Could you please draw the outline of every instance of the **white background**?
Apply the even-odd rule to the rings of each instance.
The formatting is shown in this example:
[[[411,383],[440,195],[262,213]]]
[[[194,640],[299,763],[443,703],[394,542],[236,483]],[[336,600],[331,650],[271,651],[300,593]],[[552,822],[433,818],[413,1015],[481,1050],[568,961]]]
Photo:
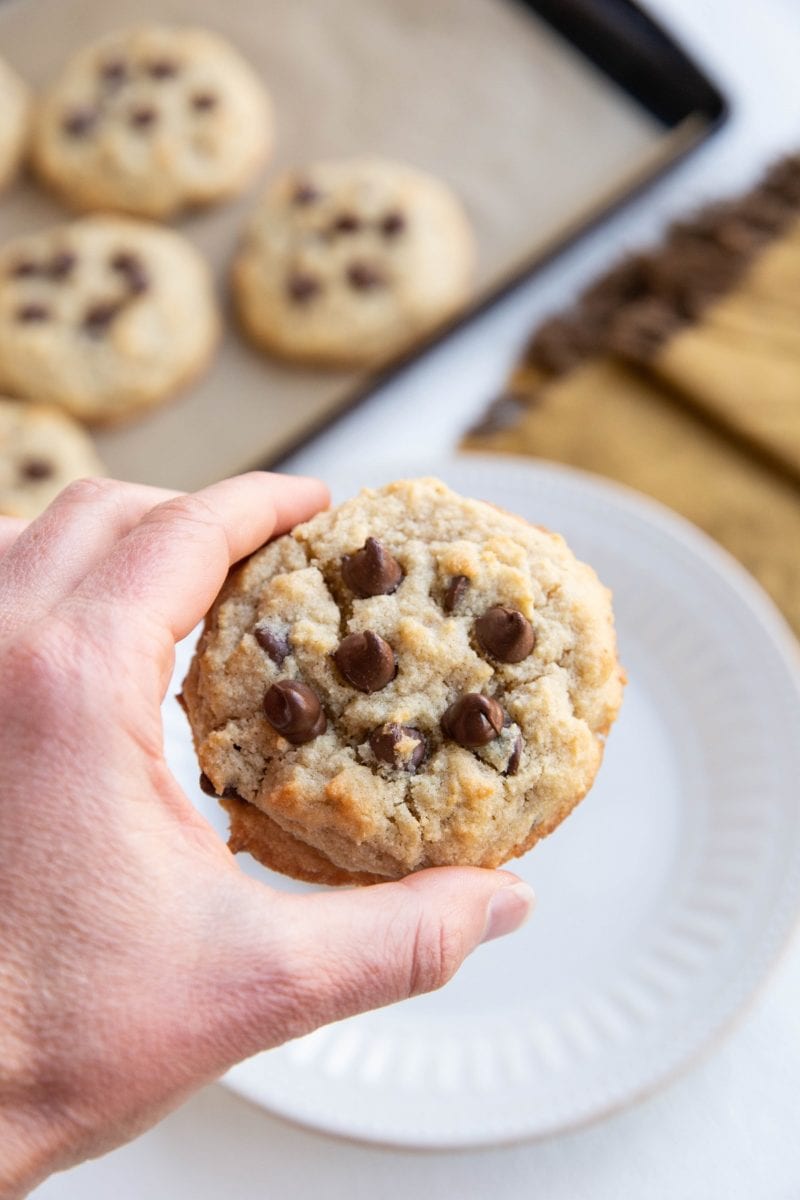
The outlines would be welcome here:
[[[133,1145],[46,1182],[35,1194],[47,1200],[205,1197],[353,1200],[439,1194],[446,1197],[563,1200],[675,1200],[798,1200],[800,1196],[800,946],[796,943],[736,1032],[689,1074],[649,1100],[590,1129],[537,1144],[489,1151],[421,1154],[350,1145],[292,1127],[233,1097],[219,1085],[209,1087]],[[753,182],[765,164],[787,149],[800,150],[800,0],[651,0],[650,7],[677,33],[724,87],[735,109],[729,125],[712,142],[650,193],[605,224],[540,276],[409,371],[293,463],[297,469],[319,473],[357,447],[366,458],[423,449],[426,455],[448,450],[498,387],[536,321],[570,300],[577,288],[626,249],[655,239],[669,217]]]

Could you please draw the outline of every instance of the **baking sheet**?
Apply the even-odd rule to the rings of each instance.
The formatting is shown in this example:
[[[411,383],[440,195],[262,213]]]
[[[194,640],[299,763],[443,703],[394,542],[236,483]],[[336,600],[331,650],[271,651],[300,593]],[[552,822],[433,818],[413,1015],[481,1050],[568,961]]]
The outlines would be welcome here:
[[[124,25],[153,20],[204,24],[233,40],[259,69],[276,103],[278,146],[259,183],[240,201],[175,223],[212,261],[226,310],[225,276],[241,224],[267,178],[282,166],[322,157],[369,153],[404,159],[445,179],[460,196],[476,229],[479,251],[476,299],[489,292],[573,226],[581,225],[667,153],[665,129],[515,0],[322,0],[172,0],[9,0],[0,6],[0,52],[34,85],[42,85],[76,47],[101,33]],[[277,363],[248,347],[231,326],[210,372],[188,392],[134,424],[97,434],[98,447],[111,475],[189,490],[258,462],[274,458],[351,399],[369,381],[364,372],[310,371]],[[25,179],[0,199],[0,239],[65,219],[65,210]]]

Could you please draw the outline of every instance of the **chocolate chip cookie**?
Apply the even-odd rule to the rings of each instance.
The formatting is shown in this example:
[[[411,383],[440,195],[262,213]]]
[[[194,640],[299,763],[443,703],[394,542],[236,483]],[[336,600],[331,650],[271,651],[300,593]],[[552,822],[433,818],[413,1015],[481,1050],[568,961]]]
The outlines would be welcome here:
[[[248,851],[268,866],[296,877],[329,883],[370,882],[445,863],[493,867],[523,852],[555,827],[588,791],[600,764],[606,735],[620,705],[624,678],[617,659],[610,596],[590,567],[578,562],[561,538],[482,502],[462,498],[434,478],[394,483],[326,511],[260,550],[232,575],[210,613],[182,692],[207,790],[219,796],[231,815],[231,849]]]
[[[283,174],[270,188],[247,227],[232,269],[233,287],[242,323],[253,340],[268,351],[304,362],[343,366],[375,363],[396,354],[454,314],[469,296],[474,255],[472,233],[459,203],[444,185],[414,169],[386,161],[365,159],[315,164]]]
[[[207,364],[216,342],[219,324],[208,267],[191,244],[175,232],[126,218],[91,216],[67,225],[16,239],[0,249],[0,389],[13,395],[59,405],[81,420],[108,424],[157,404],[197,375]]]
[[[190,206],[205,205],[239,193],[249,183],[273,143],[271,105],[263,86],[249,65],[223,39],[202,29],[149,26],[107,35],[74,56],[42,98],[36,114],[33,141],[33,163],[40,176],[69,203],[81,209],[108,209],[162,219]]]
[[[6,187],[16,174],[25,150],[29,130],[30,98],[28,88],[7,63],[0,57],[0,111],[2,115],[0,122],[0,190]]]
[[[64,413],[54,407],[0,398],[0,514],[28,518],[36,517],[68,483],[80,478],[103,474],[103,468],[90,438],[83,428]]]

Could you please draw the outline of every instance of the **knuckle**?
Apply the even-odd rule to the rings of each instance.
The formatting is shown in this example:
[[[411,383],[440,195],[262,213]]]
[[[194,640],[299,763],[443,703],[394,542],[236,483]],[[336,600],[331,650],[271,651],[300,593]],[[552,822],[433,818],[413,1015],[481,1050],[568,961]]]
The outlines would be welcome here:
[[[187,495],[176,497],[162,503],[148,513],[144,520],[144,524],[153,527],[160,527],[169,531],[170,536],[185,534],[195,540],[202,538],[210,543],[227,548],[227,535],[216,511],[204,498],[198,495]]]
[[[103,502],[119,494],[125,486],[115,481],[102,476],[84,478],[73,481],[64,488],[59,497],[61,502],[71,505],[91,505]]]

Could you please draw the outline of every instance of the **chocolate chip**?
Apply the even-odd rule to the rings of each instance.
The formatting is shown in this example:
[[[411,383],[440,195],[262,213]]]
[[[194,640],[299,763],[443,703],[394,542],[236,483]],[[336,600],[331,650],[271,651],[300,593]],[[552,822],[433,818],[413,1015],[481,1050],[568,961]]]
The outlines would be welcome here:
[[[531,624],[518,610],[502,606],[493,606],[480,616],[475,623],[475,630],[478,641],[486,652],[497,660],[506,663],[516,663],[521,661],[532,652],[535,642],[535,636]]]
[[[266,625],[255,627],[254,636],[257,642],[277,666],[281,666],[290,652],[290,647],[288,634],[271,630]]]
[[[317,696],[312,689],[302,682],[294,680],[283,680],[271,686],[266,693],[263,704],[267,719],[276,731],[288,741],[296,745],[307,743],[326,731],[327,723],[326,715]]]
[[[505,776],[512,776],[516,774],[519,768],[522,748],[522,739],[520,734],[518,734],[504,773]]]
[[[11,277],[18,278],[32,277],[40,274],[40,268],[38,264],[31,260],[19,260],[11,266],[8,273]]]
[[[125,61],[121,59],[111,59],[100,65],[100,76],[104,84],[111,89],[115,89],[122,85],[126,80],[128,76],[128,67]]]
[[[87,106],[72,110],[66,114],[62,122],[62,129],[69,136],[78,138],[86,136],[92,129],[98,120],[99,114],[98,109]]]
[[[396,590],[403,578],[403,571],[399,564],[378,540],[373,537],[368,537],[363,548],[352,555],[343,556],[341,569],[344,582],[358,597],[363,598],[385,594],[391,594]]]
[[[534,407],[539,398],[533,394],[524,399],[521,395],[510,393],[503,393],[494,399],[482,417],[468,429],[468,435],[475,437],[486,437],[512,428],[519,423],[526,406]]]
[[[398,211],[391,211],[384,216],[381,221],[379,227],[382,234],[388,238],[392,238],[403,232],[406,228],[407,223],[406,219],[402,213]]]
[[[419,730],[413,727],[392,722],[388,722],[374,730],[369,737],[369,744],[376,759],[398,769],[411,773],[415,772],[426,756],[427,750],[426,739]]]
[[[360,230],[362,226],[362,221],[355,213],[345,212],[336,218],[331,227],[334,232],[344,234],[354,233]]]
[[[31,303],[18,308],[15,314],[17,321],[24,323],[34,323],[46,321],[50,318],[50,311],[44,304]]]
[[[504,726],[504,712],[499,702],[478,693],[467,693],[454,702],[444,713],[440,723],[444,735],[464,748],[475,749],[485,746],[499,736]]]
[[[38,481],[50,478],[55,474],[55,469],[54,464],[50,461],[45,459],[32,457],[24,460],[20,465],[18,471],[20,478],[29,481]]]
[[[132,253],[123,251],[117,253],[111,258],[110,263],[111,269],[123,276],[130,292],[136,295],[147,291],[149,286],[149,278],[146,270],[140,258]]]
[[[445,592],[442,604],[444,611],[449,614],[453,612],[466,592],[469,586],[469,578],[463,575],[457,575],[452,577],[448,586]]]
[[[387,280],[383,272],[375,266],[365,262],[354,262],[347,268],[347,278],[350,286],[357,290],[371,290],[386,286]]]
[[[67,278],[72,272],[76,263],[76,255],[69,251],[64,250],[59,252],[54,255],[47,267],[47,274],[53,281],[61,281]]]
[[[312,204],[321,198],[321,192],[309,181],[300,181],[296,185],[293,191],[291,199],[293,204],[299,206],[304,206]]]
[[[144,131],[150,128],[155,124],[158,115],[156,110],[150,106],[141,106],[131,110],[129,117],[129,123],[133,128]]]
[[[153,60],[145,65],[146,72],[149,76],[159,81],[175,77],[178,73],[179,69],[179,64],[174,60],[167,58],[162,58]]]
[[[225,787],[222,793],[218,793],[209,777],[203,771],[199,778],[199,784],[201,791],[208,795],[216,798],[220,795],[224,798],[232,798],[243,799],[233,787]]]
[[[98,303],[89,307],[85,312],[82,324],[83,328],[88,334],[98,337],[104,335],[110,325],[118,314],[122,307],[121,303],[114,301]]]
[[[194,110],[200,112],[207,112],[212,110],[217,107],[219,99],[217,95],[207,91],[193,94],[191,98],[191,105]]]
[[[363,633],[354,633],[345,637],[333,655],[334,660],[345,680],[360,691],[370,694],[385,687],[397,675],[397,660],[392,647],[383,639],[370,630]]]
[[[287,285],[287,292],[292,301],[299,304],[309,303],[321,290],[321,282],[316,276],[302,272],[297,272],[290,276]]]

